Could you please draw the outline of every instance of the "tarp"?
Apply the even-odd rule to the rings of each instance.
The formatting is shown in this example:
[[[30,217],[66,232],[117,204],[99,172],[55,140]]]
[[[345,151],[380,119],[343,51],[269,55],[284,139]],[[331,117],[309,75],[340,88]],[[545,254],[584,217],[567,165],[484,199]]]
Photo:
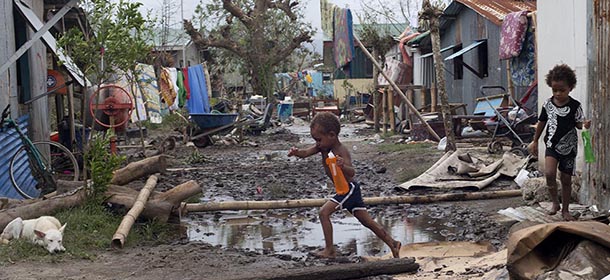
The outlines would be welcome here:
[[[570,254],[581,240],[589,240],[600,246],[610,249],[610,226],[603,223],[592,221],[587,222],[560,222],[536,225],[519,230],[510,235],[507,242],[508,255],[507,260],[507,267],[512,277],[526,279],[534,279],[548,270],[552,270],[556,268],[566,256]],[[605,269],[610,269],[610,260],[606,259],[600,260],[605,263]],[[601,271],[600,272],[599,268],[590,270],[598,270],[597,272],[603,274],[610,273]],[[580,279],[600,279],[591,277],[577,278]],[[584,261],[585,269],[588,261]]]
[[[408,190],[415,187],[425,187],[445,189],[466,188],[470,188],[483,189],[502,175],[510,177],[515,177],[520,169],[526,164],[528,158],[522,158],[510,152],[504,153],[500,159],[495,159],[490,155],[480,149],[459,149],[454,152],[449,152],[445,154],[431,167],[418,177],[413,179],[398,186],[397,189]],[[472,159],[473,163],[468,163],[461,160],[466,155]],[[472,168],[470,172],[460,172],[462,169],[468,171],[466,167]],[[491,162],[486,164],[484,162]]]

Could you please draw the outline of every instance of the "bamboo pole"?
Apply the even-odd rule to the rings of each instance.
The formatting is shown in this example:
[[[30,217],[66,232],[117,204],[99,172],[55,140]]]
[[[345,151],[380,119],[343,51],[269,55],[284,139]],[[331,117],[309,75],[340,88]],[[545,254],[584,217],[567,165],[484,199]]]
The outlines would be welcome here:
[[[426,121],[416,108],[407,98],[400,88],[396,84],[393,80],[389,78],[387,74],[384,72],[382,67],[366,48],[360,40],[354,35],[354,39],[361,49],[366,56],[370,59],[374,66],[378,69],[380,74],[382,74],[391,86],[398,92],[402,99],[406,102],[410,109],[414,112],[417,117],[422,123],[429,133],[438,141],[440,141],[440,137],[438,135]]]
[[[124,217],[114,235],[111,243],[113,248],[123,248],[125,239],[129,233],[132,226],[137,218],[140,214],[144,208],[152,191],[155,187],[157,183],[158,179],[156,175],[151,175],[148,179],[145,185],[140,192],[134,203],[132,207]]]
[[[228,210],[244,210],[267,209],[297,208],[314,207],[319,207],[329,200],[326,199],[302,199],[298,200],[268,201],[230,201],[218,202],[196,203],[194,204],[186,203],[186,212],[198,212]],[[462,193],[433,195],[411,196],[375,197],[363,198],[365,204],[370,205],[399,204],[420,204],[445,201],[459,201],[502,198],[520,196],[522,190],[507,190],[505,191],[477,192],[471,193]]]

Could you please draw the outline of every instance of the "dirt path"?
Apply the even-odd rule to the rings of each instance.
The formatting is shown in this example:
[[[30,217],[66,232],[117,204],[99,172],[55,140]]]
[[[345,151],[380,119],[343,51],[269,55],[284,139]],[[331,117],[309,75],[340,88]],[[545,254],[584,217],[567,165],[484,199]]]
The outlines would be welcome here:
[[[98,252],[94,260],[79,260],[57,263],[35,263],[21,262],[0,267],[0,279],[115,279],[238,279],[242,277],[251,277],[254,273],[269,274],[289,268],[325,265],[328,261],[317,259],[306,253],[318,249],[305,246],[294,248],[305,256],[297,258],[289,255],[218,247],[198,242],[179,241],[175,243],[149,247],[128,247],[121,251],[110,251]],[[327,181],[317,156],[306,159],[286,158],[286,152],[292,146],[304,146],[299,136],[278,128],[273,133],[249,139],[258,143],[258,147],[234,145],[230,146],[214,146],[201,149],[180,145],[170,153],[174,158],[171,167],[200,167],[199,171],[183,172],[168,172],[160,177],[158,189],[168,188],[192,179],[197,180],[203,187],[203,199],[266,200],[311,198],[327,197],[330,191],[319,186]],[[363,185],[363,197],[397,195],[393,189],[398,179],[417,175],[440,157],[441,152],[431,147],[417,153],[402,151],[380,151],[379,145],[371,144],[375,140],[370,130],[360,130],[356,141],[345,140],[346,145],[352,149],[354,164],[357,169],[357,180]],[[449,226],[457,229],[444,235],[447,240],[467,240],[471,241],[488,240],[496,247],[502,247],[508,228],[491,220],[491,215],[505,205],[519,203],[519,198],[498,203],[486,203],[484,207],[473,207],[473,202],[441,203],[430,205],[403,205],[370,208],[371,215],[399,215],[414,216],[426,213],[439,219],[451,221]],[[356,262],[361,260],[353,250],[341,248],[342,261]],[[294,213],[316,218],[318,209],[294,209]],[[346,213],[336,213],[336,217],[342,217]],[[134,185],[143,185],[143,181]]]

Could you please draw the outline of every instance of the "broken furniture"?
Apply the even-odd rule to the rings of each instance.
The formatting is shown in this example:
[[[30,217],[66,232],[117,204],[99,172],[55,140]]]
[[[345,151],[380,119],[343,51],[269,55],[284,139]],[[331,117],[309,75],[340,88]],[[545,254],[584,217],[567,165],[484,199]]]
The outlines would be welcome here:
[[[292,111],[293,116],[303,118],[309,120],[311,115],[311,103],[310,101],[306,101],[304,102],[295,102],[293,105],[293,113]]]
[[[273,104],[269,102],[265,108],[265,110],[262,116],[258,118],[248,120],[244,125],[244,129],[249,133],[253,135],[260,135],[262,131],[266,130],[270,125],[273,112]]]
[[[318,99],[314,98],[312,102],[312,116],[314,116],[319,112],[330,112],[338,116],[340,116],[341,113],[339,107],[339,100],[337,99]]]

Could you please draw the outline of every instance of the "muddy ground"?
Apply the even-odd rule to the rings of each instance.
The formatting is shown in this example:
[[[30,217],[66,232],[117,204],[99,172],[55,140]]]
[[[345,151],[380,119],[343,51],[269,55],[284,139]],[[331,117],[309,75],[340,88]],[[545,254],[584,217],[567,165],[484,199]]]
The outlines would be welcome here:
[[[339,258],[335,261],[318,259],[307,253],[323,248],[321,242],[318,247],[298,246],[292,249],[303,254],[297,255],[239,248],[229,248],[181,239],[172,243],[149,247],[128,247],[120,251],[109,250],[97,253],[94,260],[78,260],[56,263],[42,263],[20,262],[0,268],[0,279],[236,279],[258,275],[269,275],[292,268],[326,265],[340,261],[360,262],[360,257],[351,246],[338,247]],[[217,200],[268,200],[314,198],[322,198],[330,196],[330,189],[321,187],[329,182],[325,176],[318,156],[305,159],[286,158],[286,153],[291,146],[306,147],[307,136],[295,134],[293,129],[275,128],[259,136],[248,136],[248,144],[216,145],[200,149],[179,144],[174,150],[167,152],[173,157],[170,168],[199,167],[197,171],[171,172],[161,175],[157,190],[166,189],[192,179],[198,181],[203,188],[202,201]],[[343,128],[350,133],[342,133],[343,141],[351,149],[358,180],[362,186],[364,197],[406,195],[393,189],[401,181],[417,175],[433,164],[443,154],[432,144],[415,149],[398,151],[384,150],[372,130],[364,125],[350,125]],[[522,203],[520,197],[491,203],[471,202],[450,202],[422,205],[373,206],[368,211],[375,217],[395,217],[427,215],[433,219],[444,220],[452,230],[441,233],[445,240],[475,241],[488,240],[498,249],[502,248],[510,225],[497,222],[493,218],[497,210]],[[317,221],[317,209],[304,208],[285,210],[269,210],[268,214],[279,213],[290,219],[290,213],[307,217],[313,221]],[[177,133],[166,131],[153,133],[150,138],[172,135],[179,137]],[[370,255],[380,255],[386,253],[388,248],[379,248],[365,254]],[[491,186],[491,190],[514,188],[510,183]],[[188,219],[197,221],[202,214],[190,213]],[[419,190],[411,194],[435,193],[439,191]],[[401,137],[386,139],[385,143],[398,142]],[[335,213],[333,218],[343,218],[348,213]],[[392,279],[392,276],[378,276],[370,279]],[[299,123],[304,127],[297,131],[307,132],[306,124]],[[137,160],[139,156],[130,156],[131,160]]]

